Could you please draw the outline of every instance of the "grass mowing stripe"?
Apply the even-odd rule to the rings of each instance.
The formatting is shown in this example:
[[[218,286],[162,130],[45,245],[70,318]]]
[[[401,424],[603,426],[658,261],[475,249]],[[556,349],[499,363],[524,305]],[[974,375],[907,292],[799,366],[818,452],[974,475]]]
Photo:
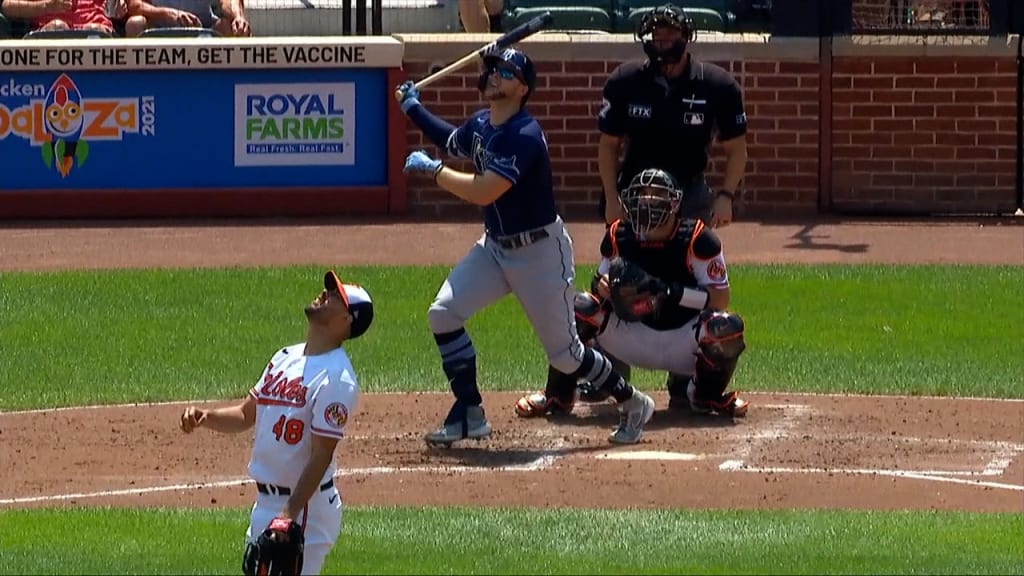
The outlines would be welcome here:
[[[40,273],[6,273],[0,276],[0,390],[0,410],[87,404],[242,396],[277,347],[304,339],[302,309],[319,287],[323,267]],[[748,347],[733,382],[738,389],[759,390],[1024,397],[1024,335],[1019,288],[1024,282],[1022,267],[904,266],[736,266],[729,270],[734,293],[732,307],[746,318]],[[426,320],[426,310],[448,268],[359,267],[345,270],[347,278],[367,286],[377,303],[375,324],[370,333],[349,345],[365,391],[442,390],[445,382]],[[474,317],[467,326],[480,354],[480,383],[486,390],[519,389],[543,385],[547,361],[514,297],[508,297]],[[636,369],[635,383],[642,388],[662,387],[663,374]],[[578,286],[589,284],[592,266],[577,270]]]
[[[1020,574],[1024,568],[1024,517],[1018,514],[989,515],[945,512],[548,510],[484,508],[358,508],[345,510],[343,535],[328,559],[324,573],[339,574],[568,574],[591,573],[678,574],[682,573],[757,574]],[[236,509],[193,510],[175,509],[119,510],[95,509],[8,510],[0,514],[0,574],[174,573],[189,574],[238,572],[248,511]]]

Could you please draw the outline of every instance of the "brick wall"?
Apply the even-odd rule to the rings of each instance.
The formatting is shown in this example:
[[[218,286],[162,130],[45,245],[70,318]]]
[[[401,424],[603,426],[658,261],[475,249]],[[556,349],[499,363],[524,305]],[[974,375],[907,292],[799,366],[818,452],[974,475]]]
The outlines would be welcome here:
[[[818,186],[818,66],[810,62],[734,61],[715,61],[734,74],[743,86],[749,120],[749,163],[744,185],[746,201],[760,213],[806,211],[815,205]],[[529,110],[539,121],[547,136],[551,153],[557,198],[563,213],[596,215],[601,186],[598,174],[596,117],[601,99],[601,87],[618,62],[590,61],[562,62],[538,61],[538,88],[529,103]],[[430,110],[453,123],[460,122],[482,105],[475,87],[478,73],[474,71],[448,78],[423,91],[421,100]],[[422,181],[410,183],[410,206],[414,213],[433,216],[469,211],[460,200]],[[708,176],[713,186],[719,182],[725,162],[721,150],[715,146]],[[424,147],[434,153],[439,153],[410,122],[408,133],[409,150]],[[406,67],[413,78],[426,75],[427,63],[412,63]]]
[[[830,80],[819,86],[818,40],[739,45],[701,46],[710,60],[733,72],[743,87],[749,122],[749,163],[743,183],[747,214],[766,215],[808,214],[819,210],[895,212],[1012,212],[1015,207],[1015,56],[1011,47],[996,45],[951,47],[861,45],[836,39]],[[633,42],[615,38],[576,44],[525,46],[538,65],[540,80],[529,107],[547,133],[552,155],[558,203],[563,213],[594,218],[601,188],[598,174],[596,117],[601,88],[609,73],[625,58],[635,58],[639,49]],[[421,93],[428,108],[455,124],[482,105],[476,90],[477,69],[436,83]],[[475,215],[477,209],[433,187],[427,179],[409,180],[409,210],[418,216]],[[413,79],[428,74],[428,61],[444,64],[466,52],[463,48],[449,46],[432,52],[407,40],[406,54],[423,61],[406,62],[406,70]],[[713,186],[719,184],[724,158],[716,146],[708,176]],[[438,153],[410,123],[407,132],[409,150],[423,147]],[[823,119],[819,102],[831,102]]]
[[[832,194],[836,209],[911,211],[922,207],[934,210],[964,212],[1012,209],[1015,178],[1015,105],[1016,63],[1011,59],[944,57],[911,59],[878,57],[870,58],[837,57],[833,65]]]

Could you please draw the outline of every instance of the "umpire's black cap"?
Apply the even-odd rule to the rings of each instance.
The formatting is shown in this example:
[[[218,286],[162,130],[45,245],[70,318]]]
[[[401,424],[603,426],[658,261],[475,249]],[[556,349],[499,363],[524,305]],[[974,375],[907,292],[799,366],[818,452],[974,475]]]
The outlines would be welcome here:
[[[358,337],[367,331],[371,324],[374,316],[373,305],[369,293],[361,286],[342,283],[335,271],[331,270],[324,275],[324,289],[338,291],[353,318],[351,328],[350,339]]]

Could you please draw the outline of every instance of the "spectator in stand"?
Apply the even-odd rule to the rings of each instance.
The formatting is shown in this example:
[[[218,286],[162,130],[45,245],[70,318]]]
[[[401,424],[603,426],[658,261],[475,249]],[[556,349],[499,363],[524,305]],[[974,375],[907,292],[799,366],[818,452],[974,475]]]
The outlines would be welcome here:
[[[10,18],[32,21],[33,30],[92,30],[114,35],[114,28],[111,18],[123,18],[127,12],[126,0],[115,0],[112,14],[106,14],[104,0],[3,0],[3,11]]]
[[[504,6],[504,0],[459,0],[459,14],[461,23],[465,32],[474,33],[502,33],[502,14]]]
[[[125,36],[130,37],[138,37],[145,29],[157,27],[199,27],[212,29],[222,36],[229,37],[247,37],[252,35],[251,26],[246,17],[242,0],[220,0],[221,16],[215,15],[209,0],[129,0],[128,11],[129,17],[125,25]]]

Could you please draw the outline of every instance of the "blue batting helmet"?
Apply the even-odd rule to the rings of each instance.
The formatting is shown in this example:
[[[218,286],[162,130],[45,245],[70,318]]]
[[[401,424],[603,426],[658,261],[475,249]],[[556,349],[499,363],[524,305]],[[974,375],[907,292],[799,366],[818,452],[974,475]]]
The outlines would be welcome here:
[[[534,90],[536,85],[536,71],[533,63],[525,53],[513,48],[508,48],[500,52],[489,54],[483,58],[485,69],[480,76],[478,82],[478,90],[482,92],[485,88],[488,76],[496,67],[503,67],[511,69],[519,80],[528,87],[528,91],[523,101],[527,100]]]

